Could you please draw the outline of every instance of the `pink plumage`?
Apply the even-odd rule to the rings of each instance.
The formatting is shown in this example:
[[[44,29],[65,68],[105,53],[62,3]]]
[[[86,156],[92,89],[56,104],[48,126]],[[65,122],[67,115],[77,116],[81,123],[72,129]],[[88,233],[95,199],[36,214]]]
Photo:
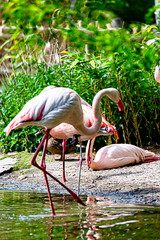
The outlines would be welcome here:
[[[72,114],[74,114],[75,118],[80,119],[80,121],[83,121],[83,117],[81,105],[81,101],[79,96],[76,92],[71,89],[65,88],[55,88],[54,86],[50,86],[45,89],[37,96],[28,101],[22,109],[17,115],[9,124],[5,129],[7,135],[9,134],[11,130],[22,127],[30,125],[44,126],[48,129],[50,129],[56,126],[62,122],[75,123],[74,119],[70,120],[73,118]],[[79,109],[80,110],[79,115],[77,114],[75,109]]]
[[[156,156],[155,153],[143,149],[138,147],[131,144],[114,144],[103,147],[97,151],[96,156],[95,154],[95,158],[93,161],[92,152],[94,141],[96,139],[92,139],[94,140],[88,142],[86,153],[86,156],[90,158],[90,167],[94,170],[102,170],[120,167],[125,166],[131,164],[136,164],[144,162],[151,161],[160,160],[160,156]]]

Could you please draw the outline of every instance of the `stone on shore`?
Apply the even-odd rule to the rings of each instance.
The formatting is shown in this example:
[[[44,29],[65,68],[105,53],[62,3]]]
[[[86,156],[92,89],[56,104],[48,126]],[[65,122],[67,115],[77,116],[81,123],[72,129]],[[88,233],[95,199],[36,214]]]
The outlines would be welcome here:
[[[14,158],[14,159],[10,157],[6,157],[8,158],[4,158],[3,160],[0,160],[0,175],[3,175],[4,173],[11,172],[13,168],[13,167],[17,161],[18,160]]]

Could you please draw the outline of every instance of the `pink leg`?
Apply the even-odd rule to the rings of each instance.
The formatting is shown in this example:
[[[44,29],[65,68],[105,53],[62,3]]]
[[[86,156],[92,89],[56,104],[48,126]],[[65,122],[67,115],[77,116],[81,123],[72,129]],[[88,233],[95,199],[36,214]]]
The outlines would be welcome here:
[[[54,209],[52,200],[51,196],[50,189],[47,176],[45,172],[43,171],[44,176],[47,188],[48,194],[49,199],[52,213],[53,217],[54,216],[56,215]],[[46,138],[44,144],[43,152],[40,166],[43,170],[46,170],[45,156],[46,154],[47,144],[48,142],[49,132],[47,137],[46,135]]]
[[[88,140],[89,142],[89,148],[87,158],[87,164],[89,170],[90,168],[91,161],[90,156],[90,148],[92,139]]]
[[[52,213],[53,217],[54,216],[56,215],[54,210],[53,203],[51,197],[51,195],[49,185],[47,176],[45,172],[46,168],[45,159],[46,149],[48,141],[49,134],[49,130],[47,130],[40,143],[31,161],[31,164],[43,171],[44,176],[47,188],[48,194],[49,199]],[[36,159],[37,156],[43,145],[44,142],[44,147],[42,157],[40,166],[37,164]]]
[[[66,139],[63,139],[63,144],[62,142],[63,149],[62,154],[63,168],[63,182],[66,182],[65,173],[65,158],[66,144]]]
[[[43,173],[49,176],[54,180],[57,182],[68,191],[75,200],[82,205],[86,206],[85,205],[85,203],[71,190],[56,178],[47,171],[37,164],[36,159],[37,156],[40,150],[41,149],[46,138],[48,139],[49,131],[51,130],[47,130],[40,143],[31,161],[32,166],[33,165],[42,171],[43,171]],[[41,163],[43,165],[44,160],[42,160]],[[52,214],[54,215],[53,211]]]
[[[77,194],[79,197],[80,189],[80,185],[81,171],[83,159],[82,156],[82,142],[80,142],[80,155],[79,166],[79,170],[78,183],[78,194]]]

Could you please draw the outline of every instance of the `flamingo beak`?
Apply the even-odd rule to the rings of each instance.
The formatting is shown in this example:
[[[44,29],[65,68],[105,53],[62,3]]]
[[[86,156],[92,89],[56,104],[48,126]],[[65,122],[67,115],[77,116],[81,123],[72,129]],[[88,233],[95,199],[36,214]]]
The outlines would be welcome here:
[[[105,133],[109,134],[113,134],[114,133],[112,128],[108,126],[109,127],[102,127],[98,133],[103,134],[107,134]],[[116,132],[116,127],[114,127],[114,128]]]
[[[124,105],[121,99],[120,99],[117,104],[119,112],[123,112],[124,110]]]

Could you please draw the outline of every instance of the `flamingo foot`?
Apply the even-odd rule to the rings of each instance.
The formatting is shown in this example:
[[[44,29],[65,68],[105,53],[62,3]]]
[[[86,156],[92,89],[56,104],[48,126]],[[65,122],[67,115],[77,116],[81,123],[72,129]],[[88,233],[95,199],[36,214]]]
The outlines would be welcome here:
[[[71,195],[78,203],[79,203],[84,206],[86,206],[86,205],[73,191]]]
[[[65,177],[64,176],[62,182],[61,180],[62,183],[67,181]]]
[[[45,173],[57,182],[70,193],[71,196],[79,203],[84,206],[86,206],[86,204],[78,197],[76,193],[75,193],[60,181],[48,172],[45,170]]]

